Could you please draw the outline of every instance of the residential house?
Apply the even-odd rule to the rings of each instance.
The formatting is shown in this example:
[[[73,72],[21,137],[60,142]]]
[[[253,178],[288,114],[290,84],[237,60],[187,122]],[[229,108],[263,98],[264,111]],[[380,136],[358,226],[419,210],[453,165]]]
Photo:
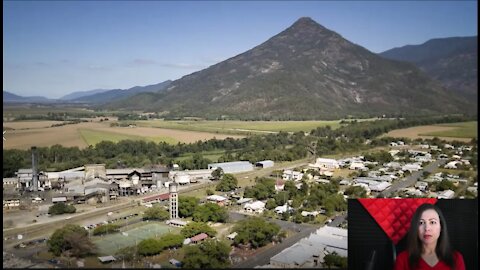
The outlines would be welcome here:
[[[244,211],[249,213],[262,214],[265,209],[265,203],[261,201],[257,201],[250,203],[246,203],[244,207]]]
[[[303,173],[297,171],[289,170],[284,170],[283,172],[282,179],[285,180],[291,180],[298,181],[302,179],[303,177]]]
[[[208,239],[208,235],[205,233],[201,233],[199,234],[194,236],[190,238],[191,242],[191,243],[195,244],[200,242],[206,239],[207,237]]]
[[[274,212],[278,214],[282,214],[284,213],[292,210],[292,207],[288,206],[288,204],[286,204],[282,206],[277,206],[274,210]]]
[[[437,198],[440,199],[450,199],[454,198],[454,193],[455,195],[454,191],[450,190],[446,190],[439,192]]]
[[[215,195],[211,195],[206,198],[209,202],[210,201],[214,202],[220,206],[225,206],[227,204],[228,200],[228,199],[222,196],[213,194]]]

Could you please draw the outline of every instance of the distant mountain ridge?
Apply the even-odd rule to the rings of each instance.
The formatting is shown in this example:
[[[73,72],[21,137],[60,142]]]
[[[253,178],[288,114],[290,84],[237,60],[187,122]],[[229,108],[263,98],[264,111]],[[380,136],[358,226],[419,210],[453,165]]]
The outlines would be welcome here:
[[[86,96],[88,96],[105,92],[110,90],[112,89],[96,89],[92,90],[84,91],[79,91],[71,93],[61,97],[60,100],[72,100]]]
[[[14,103],[27,102],[39,102],[44,103],[49,102],[53,102],[56,100],[45,98],[47,97],[39,96],[31,96],[25,97],[14,94],[7,91],[3,91],[3,102],[10,102]]]
[[[453,93],[459,94],[469,99],[476,100],[478,96],[478,36],[470,37],[456,37],[432,39],[420,45],[409,45],[393,49],[380,53],[381,56],[390,59],[410,62],[414,64],[433,78],[440,81],[445,87]]]
[[[160,93],[146,93],[106,104],[106,107],[114,109],[129,109],[164,112],[169,117],[194,116],[210,118],[230,117],[244,119],[339,119],[350,115],[359,116],[367,116],[387,114],[438,114],[463,112],[463,108],[468,108],[468,101],[451,95],[437,82],[432,80],[412,64],[385,59],[345,39],[340,35],[324,27],[307,17],[303,17],[285,30],[250,50],[202,70],[185,76],[171,83],[167,90]]]
[[[104,103],[126,98],[127,98],[140,93],[151,92],[157,92],[165,90],[171,84],[172,80],[168,80],[157,84],[144,86],[136,86],[125,90],[119,89],[115,89],[103,91],[102,92],[90,95],[87,95],[72,99],[71,100],[76,102],[97,103]]]
[[[157,84],[144,86],[136,86],[125,90],[119,89],[98,89],[87,91],[80,91],[71,93],[64,96],[59,99],[49,99],[45,97],[37,96],[29,97],[25,97],[14,94],[7,91],[3,91],[3,102],[31,102],[54,103],[59,103],[63,102],[72,103],[88,103],[99,104],[120,99],[129,97],[141,93],[163,91],[171,84],[171,79]]]

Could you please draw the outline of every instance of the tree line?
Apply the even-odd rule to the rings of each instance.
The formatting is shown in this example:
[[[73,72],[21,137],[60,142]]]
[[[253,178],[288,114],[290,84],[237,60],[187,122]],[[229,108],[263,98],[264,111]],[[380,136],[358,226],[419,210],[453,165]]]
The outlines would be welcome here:
[[[214,139],[192,143],[180,143],[173,145],[162,142],[158,143],[142,141],[124,140],[117,143],[104,141],[84,149],[54,145],[50,147],[37,147],[39,167],[43,171],[56,171],[68,169],[94,163],[106,164],[107,168],[145,167],[150,165],[159,164],[170,166],[182,155],[187,155],[193,153],[192,157],[178,162],[182,169],[205,169],[209,163],[242,160],[253,162],[264,160],[283,161],[289,161],[301,159],[311,155],[317,156],[352,151],[365,150],[375,146],[388,144],[392,138],[374,138],[377,136],[394,129],[427,124],[464,121],[470,120],[460,116],[445,116],[447,117],[408,119],[382,120],[360,122],[352,121],[336,130],[328,126],[316,128],[307,135],[303,132],[296,132],[292,133],[282,132],[264,135],[256,135],[239,139],[227,138],[223,140]],[[18,169],[31,167],[31,150],[3,149],[3,177],[12,177]],[[225,151],[216,161],[205,158],[199,153],[207,151],[220,151]],[[370,143],[366,144],[368,139]]]

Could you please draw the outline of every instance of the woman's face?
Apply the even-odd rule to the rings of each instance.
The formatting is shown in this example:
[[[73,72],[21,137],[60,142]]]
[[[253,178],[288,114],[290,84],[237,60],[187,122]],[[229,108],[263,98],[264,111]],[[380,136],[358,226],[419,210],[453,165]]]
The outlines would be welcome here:
[[[418,228],[418,233],[420,240],[423,244],[436,244],[438,239],[440,235],[441,230],[440,219],[438,214],[434,209],[430,209],[423,212],[420,218]]]

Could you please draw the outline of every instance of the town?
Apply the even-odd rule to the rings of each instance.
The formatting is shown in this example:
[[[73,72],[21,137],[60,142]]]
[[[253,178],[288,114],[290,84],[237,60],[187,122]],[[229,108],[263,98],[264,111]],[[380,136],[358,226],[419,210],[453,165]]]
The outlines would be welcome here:
[[[348,234],[347,200],[353,198],[368,198],[387,197],[402,198],[431,197],[440,199],[477,198],[476,163],[470,162],[477,151],[476,142],[467,143],[420,140],[406,142],[397,140],[380,150],[363,155],[345,156],[336,159],[319,157],[314,160],[280,166],[270,159],[254,163],[239,161],[208,164],[208,169],[183,170],[176,163],[171,167],[161,166],[141,168],[106,169],[104,164],[87,164],[81,167],[55,172],[38,171],[36,147],[32,147],[32,168],[18,169],[15,177],[3,179],[4,245],[16,263],[25,266],[38,265],[52,267],[158,267],[199,266],[192,255],[203,252],[192,248],[213,238],[221,240],[215,249],[223,255],[217,258],[219,265],[241,267],[311,267],[346,266]],[[68,230],[84,230],[85,244],[76,248],[72,243],[52,244],[53,237],[65,230],[66,226],[79,226]],[[265,230],[261,236],[254,234],[257,230]],[[170,244],[161,244],[156,239],[162,239]],[[28,258],[29,262],[22,262],[22,258]]]

